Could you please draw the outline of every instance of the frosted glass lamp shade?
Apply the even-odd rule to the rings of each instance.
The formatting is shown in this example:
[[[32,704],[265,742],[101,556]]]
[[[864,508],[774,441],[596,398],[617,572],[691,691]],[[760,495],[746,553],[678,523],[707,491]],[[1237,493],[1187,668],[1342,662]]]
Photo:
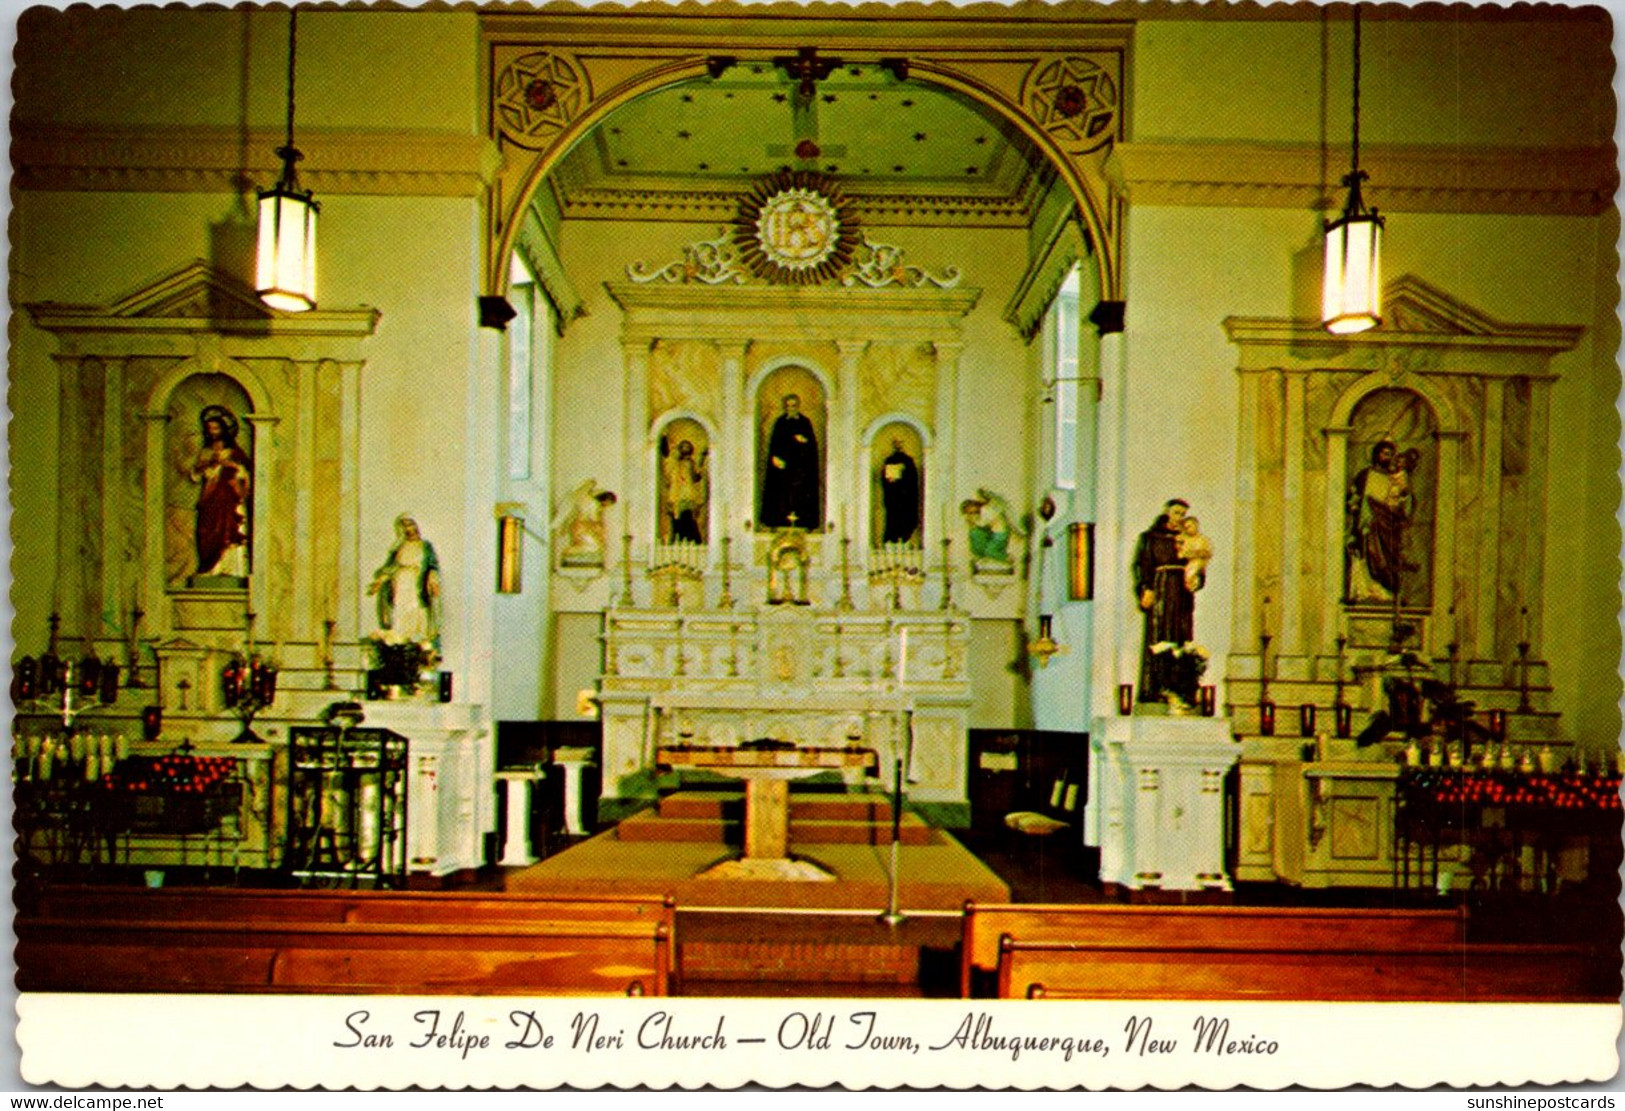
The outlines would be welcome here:
[[[316,228],[319,206],[311,194],[281,184],[259,194],[258,241],[256,288],[261,299],[271,307],[290,312],[300,312],[314,308],[316,303]]]
[[[1335,334],[1351,334],[1367,330],[1381,323],[1380,257],[1383,220],[1374,212],[1359,212],[1352,209],[1326,226],[1322,320],[1328,331]]]

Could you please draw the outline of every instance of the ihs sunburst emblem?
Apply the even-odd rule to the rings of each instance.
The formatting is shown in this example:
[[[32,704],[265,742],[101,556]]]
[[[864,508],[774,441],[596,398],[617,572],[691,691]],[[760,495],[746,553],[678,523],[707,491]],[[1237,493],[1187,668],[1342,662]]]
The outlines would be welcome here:
[[[837,277],[849,267],[859,242],[858,223],[851,206],[832,179],[818,172],[784,170],[766,179],[740,202],[733,238],[742,260],[759,278],[778,284],[816,284]]]

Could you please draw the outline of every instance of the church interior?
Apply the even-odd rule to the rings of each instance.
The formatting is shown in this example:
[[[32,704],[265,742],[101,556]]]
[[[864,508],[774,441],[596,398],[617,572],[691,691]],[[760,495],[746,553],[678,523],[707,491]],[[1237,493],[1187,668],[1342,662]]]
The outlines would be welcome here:
[[[1600,8],[1066,3],[832,6],[29,8],[16,22],[10,240],[11,697],[18,988],[39,991],[1616,1001],[1620,995],[1620,449],[1612,22]]]

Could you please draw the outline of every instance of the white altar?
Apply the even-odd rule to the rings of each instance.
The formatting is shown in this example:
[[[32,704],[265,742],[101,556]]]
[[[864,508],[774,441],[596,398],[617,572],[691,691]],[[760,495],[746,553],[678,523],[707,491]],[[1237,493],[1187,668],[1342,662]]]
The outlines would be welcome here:
[[[1090,795],[1085,812],[1085,842],[1101,849],[1100,881],[1132,890],[1231,890],[1231,879],[1225,868],[1225,778],[1241,754],[1226,718],[1138,715],[1097,718],[1091,737]]]
[[[759,608],[701,611],[614,609],[605,614],[605,673],[599,684],[604,743],[604,798],[652,796],[655,753],[662,746],[685,744],[728,746],[766,737],[807,747],[860,745],[880,752],[887,781],[893,761],[909,753],[905,731],[913,729],[908,794],[921,802],[966,802],[965,741],[970,695],[964,664],[969,620],[957,611],[869,613],[765,605]]]

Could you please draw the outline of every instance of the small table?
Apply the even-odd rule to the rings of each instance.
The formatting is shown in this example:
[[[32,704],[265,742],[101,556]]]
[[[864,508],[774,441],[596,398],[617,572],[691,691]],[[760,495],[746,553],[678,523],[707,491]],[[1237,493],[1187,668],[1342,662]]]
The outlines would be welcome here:
[[[742,860],[724,862],[700,874],[708,878],[785,879],[827,880],[835,877],[810,862],[792,860],[788,853],[788,781],[830,770],[861,768],[872,775],[879,769],[876,751],[864,748],[732,747],[677,745],[659,748],[656,761],[659,768],[693,767],[746,781],[745,850]]]

